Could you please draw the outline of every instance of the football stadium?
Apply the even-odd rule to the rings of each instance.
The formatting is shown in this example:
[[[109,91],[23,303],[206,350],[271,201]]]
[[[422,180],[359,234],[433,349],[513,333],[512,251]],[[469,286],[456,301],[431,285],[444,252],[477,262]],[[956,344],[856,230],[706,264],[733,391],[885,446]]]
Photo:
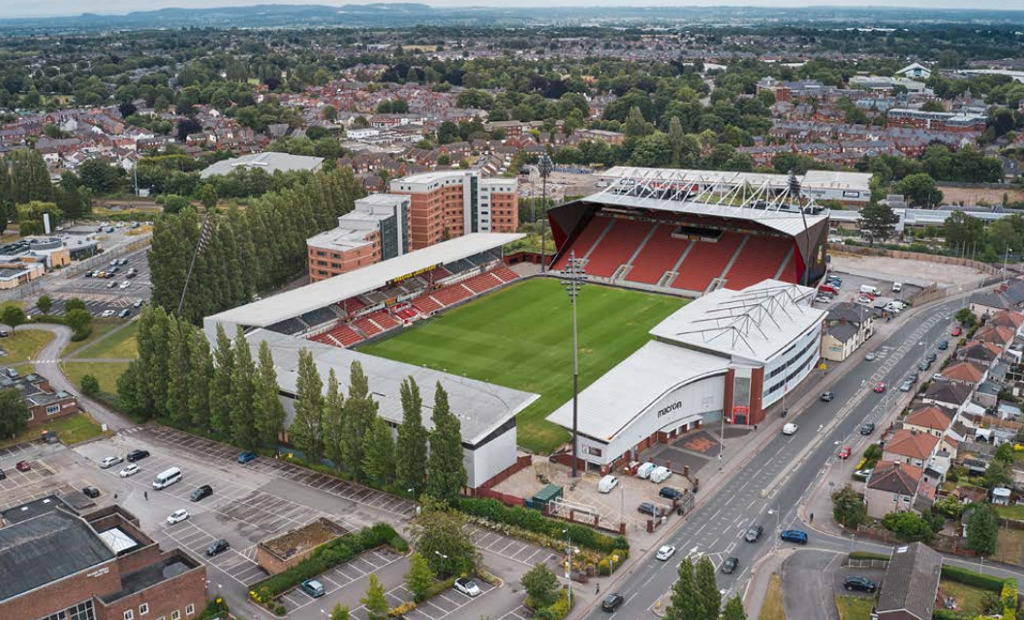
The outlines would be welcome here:
[[[570,300],[557,279],[571,257],[578,259],[589,281],[578,298],[580,385],[578,430],[580,467],[606,470],[636,456],[648,446],[713,422],[752,425],[764,419],[765,411],[809,375],[817,363],[824,312],[809,305],[815,285],[825,272],[828,213],[812,196],[831,198],[867,189],[865,178],[818,176],[806,190],[807,178],[782,175],[626,168],[614,168],[602,192],[552,208],[548,217],[558,249],[546,271],[503,254],[503,248],[523,234],[472,233],[207,317],[204,327],[212,338],[218,324],[231,331],[242,325],[254,347],[264,340],[271,345],[282,380],[282,398],[291,420],[298,349],[310,349],[322,374],[332,369],[341,377],[356,360],[366,369],[383,417],[395,426],[402,420],[398,386],[406,376],[415,376],[429,404],[438,381],[449,391],[451,406],[463,422],[463,443],[471,487],[477,487],[515,464],[517,447],[571,461],[572,333]]]

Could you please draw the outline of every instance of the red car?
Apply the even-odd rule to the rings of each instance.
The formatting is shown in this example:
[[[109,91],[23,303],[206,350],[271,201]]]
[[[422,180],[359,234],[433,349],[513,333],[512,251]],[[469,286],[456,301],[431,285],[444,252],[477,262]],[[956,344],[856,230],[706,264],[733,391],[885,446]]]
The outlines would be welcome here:
[[[952,330],[951,335],[954,336],[960,336],[962,333],[962,328],[958,326]]]
[[[848,459],[852,455],[852,450],[850,446],[844,446],[837,455],[839,459],[844,460]]]
[[[873,388],[875,393],[881,393],[885,392],[886,387],[884,383],[880,382],[875,384],[874,388]]]
[[[30,471],[31,467],[28,461],[20,461],[16,464],[16,468],[18,471],[25,472]]]

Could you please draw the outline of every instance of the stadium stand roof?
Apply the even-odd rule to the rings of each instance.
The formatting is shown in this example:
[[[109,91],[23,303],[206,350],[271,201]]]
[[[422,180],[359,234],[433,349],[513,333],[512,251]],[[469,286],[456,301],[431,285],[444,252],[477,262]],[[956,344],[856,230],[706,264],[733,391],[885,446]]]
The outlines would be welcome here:
[[[204,323],[208,329],[220,323],[231,331],[236,324],[251,327],[264,327],[320,309],[341,301],[381,288],[394,279],[434,267],[454,262],[504,245],[525,237],[519,233],[473,233],[320,281],[216,314],[205,318]]]
[[[318,157],[295,155],[277,152],[263,152],[220,161],[209,166],[200,172],[200,178],[206,178],[217,175],[226,175],[238,168],[261,169],[270,174],[277,172],[308,171],[312,172],[317,170],[322,166],[323,158]]]
[[[769,279],[739,291],[720,289],[698,298],[671,315],[650,331],[655,338],[685,347],[751,360],[766,362],[783,352],[788,345],[806,331],[809,326],[824,319],[827,311],[811,307],[806,301],[815,293],[814,289]]]
[[[379,414],[387,421],[398,424],[403,418],[400,393],[401,382],[411,376],[419,385],[424,406],[423,423],[428,430],[432,428],[431,413],[436,383],[440,382],[448,394],[451,410],[459,417],[464,443],[477,444],[537,399],[538,395],[422,367],[264,330],[256,330],[247,336],[254,355],[258,354],[259,342],[266,341],[271,348],[281,390],[294,394],[296,389],[299,350],[304,348],[311,352],[321,376],[326,377],[332,368],[345,386],[352,362],[358,361],[367,377],[373,396],[379,404]],[[289,427],[293,413],[289,412],[284,426]]]
[[[768,185],[779,190],[789,186],[789,176],[784,174],[685,169],[670,169],[617,166],[599,174],[600,177],[613,179],[670,178],[681,180],[701,181],[734,186],[745,184],[752,186]],[[820,190],[825,189],[870,191],[869,185],[871,174],[867,173],[811,170],[805,174],[795,176],[805,190]]]
[[[579,433],[598,439],[609,441],[646,412],[647,408],[677,387],[710,376],[726,372],[730,362],[725,358],[652,340],[580,392],[578,398],[578,410],[586,413],[577,417]],[[567,428],[572,428],[572,401],[570,400],[546,418],[552,422]]]

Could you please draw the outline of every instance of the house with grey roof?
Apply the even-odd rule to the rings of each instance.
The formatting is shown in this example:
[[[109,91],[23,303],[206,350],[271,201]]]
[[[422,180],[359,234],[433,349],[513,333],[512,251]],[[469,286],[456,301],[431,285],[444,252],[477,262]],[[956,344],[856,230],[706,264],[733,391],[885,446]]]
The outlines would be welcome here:
[[[861,304],[843,302],[833,306],[829,310],[823,326],[823,335],[821,345],[821,358],[833,361],[843,361],[853,354],[874,332],[874,318],[871,309]]]
[[[894,548],[891,554],[876,608],[876,616],[878,620],[930,620],[935,605],[942,565],[942,557],[935,551],[920,542]]]

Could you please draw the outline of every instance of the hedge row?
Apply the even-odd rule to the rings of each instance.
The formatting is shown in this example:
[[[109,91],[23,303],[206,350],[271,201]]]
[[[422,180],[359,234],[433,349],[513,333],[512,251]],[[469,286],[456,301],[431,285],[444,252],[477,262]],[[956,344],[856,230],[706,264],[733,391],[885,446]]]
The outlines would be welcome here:
[[[494,522],[506,524],[557,539],[565,537],[563,530],[568,528],[568,537],[573,544],[607,554],[619,550],[629,550],[629,543],[624,536],[609,536],[598,532],[584,525],[570,523],[545,516],[537,511],[519,506],[509,507],[494,499],[461,498],[456,506],[462,512]]]
[[[349,561],[362,552],[388,544],[398,552],[405,553],[408,549],[408,543],[387,523],[379,523],[360,531],[346,534],[315,549],[310,556],[295,566],[255,584],[250,591],[250,597],[256,602],[267,606],[272,605],[277,596],[306,580],[311,579],[337,565]]]
[[[629,551],[626,549],[619,549],[613,551],[599,561],[597,565],[597,574],[600,576],[609,576],[616,570],[618,570],[629,556]],[[617,559],[612,560],[613,556]]]
[[[1004,582],[999,578],[978,573],[954,566],[947,565],[943,565],[941,574],[942,578],[967,585],[980,588],[1001,594]]]
[[[870,552],[860,551],[856,551],[849,553],[849,559],[854,560],[876,560],[887,561],[891,558],[888,555]]]
[[[976,614],[962,611],[942,609],[933,611],[932,620],[973,620],[976,618]]]
[[[570,603],[568,591],[563,589],[557,601],[551,605],[537,610],[535,616],[536,620],[562,620],[568,615],[571,610],[572,605]]]

